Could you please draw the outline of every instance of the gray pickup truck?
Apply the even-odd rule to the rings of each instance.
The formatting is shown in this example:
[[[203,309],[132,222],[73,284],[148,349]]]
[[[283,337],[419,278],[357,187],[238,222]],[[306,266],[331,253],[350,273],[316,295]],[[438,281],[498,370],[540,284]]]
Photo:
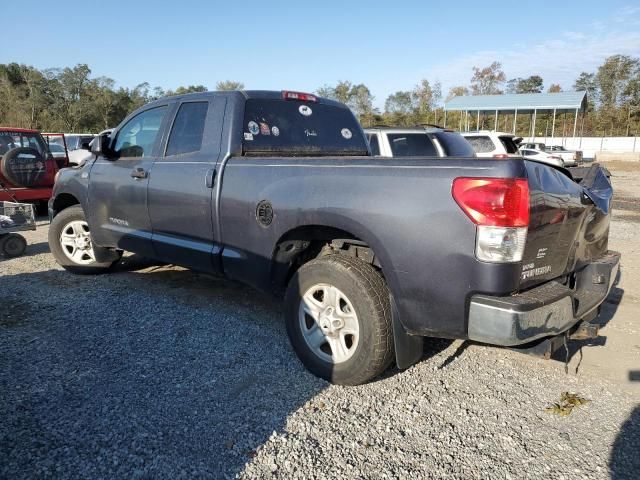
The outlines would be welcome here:
[[[136,110],[113,131],[92,144],[93,158],[80,167],[60,170],[49,206],[51,219],[49,243],[57,262],[72,273],[106,272],[126,251],[241,281],[260,290],[284,296],[286,326],[293,348],[310,372],[338,384],[360,384],[378,375],[394,361],[402,369],[422,358],[424,337],[458,338],[506,346],[530,344],[571,332],[593,319],[616,278],[620,254],[607,250],[612,186],[596,165],[579,185],[565,171],[522,159],[483,159],[468,157],[373,157],[361,127],[349,109],[340,103],[297,92],[240,91],[199,93],[161,99]]]

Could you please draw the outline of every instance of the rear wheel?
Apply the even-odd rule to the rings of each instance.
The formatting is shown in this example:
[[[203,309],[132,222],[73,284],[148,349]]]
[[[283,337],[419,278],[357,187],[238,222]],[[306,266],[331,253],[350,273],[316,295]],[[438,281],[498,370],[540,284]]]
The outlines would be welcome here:
[[[393,341],[388,289],[382,277],[372,266],[354,258],[340,255],[328,255],[305,264],[296,272],[289,284],[286,295],[286,319],[287,331],[293,347],[303,364],[315,375],[337,384],[354,385],[365,383],[383,372],[393,360]]]
[[[108,270],[115,262],[100,262],[96,261],[90,230],[83,211],[79,205],[75,205],[62,211],[56,215],[50,225],[48,238],[50,249],[57,262],[64,268],[74,273],[85,274],[91,274],[102,273]]]
[[[16,257],[20,256],[25,252],[27,244],[26,239],[21,235],[14,233],[10,233],[1,237],[0,238],[0,251],[4,256],[9,257]]]

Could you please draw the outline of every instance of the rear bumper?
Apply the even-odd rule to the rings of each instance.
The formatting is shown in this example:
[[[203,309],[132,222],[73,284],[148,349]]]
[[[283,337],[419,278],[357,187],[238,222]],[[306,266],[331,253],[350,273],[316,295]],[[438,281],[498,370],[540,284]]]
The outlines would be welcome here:
[[[591,263],[576,273],[574,289],[557,281],[551,281],[520,294],[502,297],[483,295],[473,295],[469,307],[468,338],[479,342],[507,346],[521,345],[541,338],[560,334],[571,328],[577,322],[593,313],[604,301],[614,284],[619,269],[620,253],[609,251],[602,257]]]

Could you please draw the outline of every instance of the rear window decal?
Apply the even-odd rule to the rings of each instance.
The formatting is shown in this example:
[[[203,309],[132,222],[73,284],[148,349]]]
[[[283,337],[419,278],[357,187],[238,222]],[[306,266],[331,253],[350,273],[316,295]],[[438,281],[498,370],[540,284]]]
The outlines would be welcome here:
[[[260,133],[263,135],[269,135],[271,134],[269,125],[267,123],[261,122],[260,123]]]
[[[248,128],[249,132],[253,135],[257,135],[261,132],[260,131],[258,124],[254,121],[250,121],[249,123],[248,121]]]
[[[279,128],[277,126],[273,126],[271,129],[271,134],[272,132],[273,136],[279,136],[280,132]]]
[[[253,139],[253,134],[251,133],[245,132],[244,135],[244,140],[247,141],[252,141]]]
[[[347,139],[347,140],[352,138],[352,132],[348,128],[344,128],[341,130],[341,134],[343,138]]]
[[[298,109],[301,115],[302,114],[304,116],[311,116],[312,114],[312,110],[309,106],[305,105],[300,105],[299,109]]]

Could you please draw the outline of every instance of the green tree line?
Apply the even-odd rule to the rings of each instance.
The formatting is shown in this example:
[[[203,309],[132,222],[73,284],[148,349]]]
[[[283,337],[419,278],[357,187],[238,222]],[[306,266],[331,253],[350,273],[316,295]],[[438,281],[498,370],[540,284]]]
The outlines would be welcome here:
[[[105,77],[92,77],[89,65],[81,64],[71,67],[40,70],[25,64],[0,64],[0,125],[40,129],[44,131],[77,132],[95,132],[115,126],[131,111],[148,102],[166,96],[208,90],[204,85],[181,86],[173,90],[166,90],[143,83],[132,88],[117,87],[115,80]],[[513,93],[539,93],[545,91],[545,82],[541,76],[534,74],[525,78],[508,78],[498,61],[484,67],[473,67],[469,84],[451,87],[445,97],[440,82],[423,79],[411,89],[393,92],[385,98],[383,110],[374,106],[376,100],[367,86],[345,80],[333,85],[325,85],[317,89],[316,94],[343,102],[353,110],[365,127],[376,125],[405,126],[428,124],[444,124],[443,102],[456,96]],[[640,135],[640,59],[624,55],[615,55],[607,58],[594,72],[580,72],[569,90],[587,90],[589,106],[584,118],[579,117],[579,127],[584,136]],[[491,114],[467,119],[462,112],[447,112],[447,125],[456,128],[494,128],[496,119]],[[557,116],[555,129],[556,135],[571,135],[575,118],[572,113]],[[535,136],[551,135],[551,114],[544,113],[537,116]],[[518,115],[518,135],[531,135],[532,119],[526,115]],[[245,88],[241,82],[226,79],[215,84],[216,90],[234,90]],[[512,131],[513,116],[499,115],[498,129]],[[564,88],[556,83],[550,83],[546,92],[560,92]]]

